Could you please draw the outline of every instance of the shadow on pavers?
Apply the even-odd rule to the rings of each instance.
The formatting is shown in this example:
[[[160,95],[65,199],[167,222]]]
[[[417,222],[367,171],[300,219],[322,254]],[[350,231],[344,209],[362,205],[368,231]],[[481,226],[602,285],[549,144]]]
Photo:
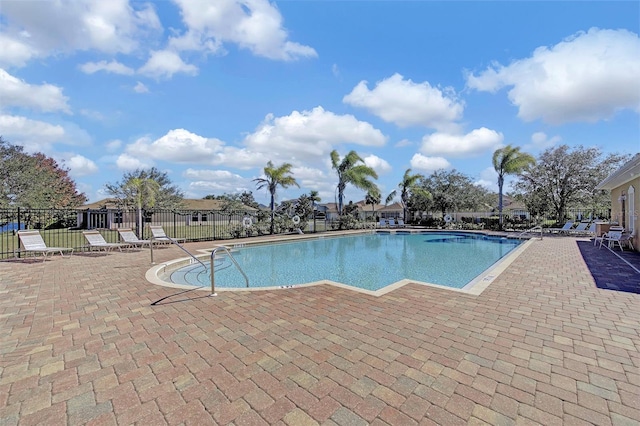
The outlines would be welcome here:
[[[593,277],[598,288],[640,294],[640,273],[635,270],[616,255],[618,254],[637,269],[640,270],[640,253],[629,250],[622,251],[616,250],[616,254],[613,253],[605,247],[599,248],[599,245],[594,246],[593,241],[578,241],[577,243],[583,258]]]

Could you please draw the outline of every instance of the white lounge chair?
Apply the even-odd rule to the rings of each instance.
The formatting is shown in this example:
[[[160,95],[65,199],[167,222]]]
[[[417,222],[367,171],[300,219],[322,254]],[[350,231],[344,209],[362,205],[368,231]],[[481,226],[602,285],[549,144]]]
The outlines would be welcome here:
[[[587,227],[589,224],[589,222],[580,222],[576,227],[576,228],[569,229],[567,232],[570,234],[584,235],[587,231]]]
[[[43,263],[46,259],[48,254],[59,253],[64,258],[64,252],[70,252],[69,258],[73,254],[74,248],[58,247],[47,247],[39,231],[35,230],[18,230],[17,234],[25,252],[42,253],[43,257]]]
[[[386,219],[380,219],[379,222],[379,228],[386,228],[387,226],[387,224]]]
[[[397,223],[398,227],[400,227],[404,228],[405,226],[404,220],[402,219],[398,219]]]
[[[152,241],[156,242],[155,241],[163,243],[172,243],[170,242],[184,243],[186,240],[183,238],[172,238],[167,236],[162,226],[158,225],[149,225],[153,236]]]
[[[389,228],[395,228],[396,226],[395,220],[393,218],[390,218],[389,220],[388,218]]]
[[[89,249],[91,250],[95,249],[100,250],[110,251],[115,248],[122,252],[122,248],[130,248],[132,244],[128,243],[110,243],[106,241],[99,231],[95,230],[87,230],[83,231],[83,235],[87,241]]]
[[[555,232],[558,233],[568,233],[572,228],[574,224],[574,222],[572,221],[567,221],[562,228],[549,228],[549,231],[553,233]]]
[[[132,229],[128,228],[119,228],[118,230],[120,237],[124,242],[134,246],[144,247],[145,245],[150,247],[152,241],[139,239]]]

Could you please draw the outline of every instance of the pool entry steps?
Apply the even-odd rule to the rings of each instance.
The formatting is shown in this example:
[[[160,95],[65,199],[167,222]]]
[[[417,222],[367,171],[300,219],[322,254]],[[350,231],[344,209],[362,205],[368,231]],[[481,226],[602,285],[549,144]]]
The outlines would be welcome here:
[[[210,256],[210,266],[211,274],[210,272],[211,288],[211,296],[216,296],[215,289],[215,272],[214,263],[216,256],[217,250],[223,250],[245,279],[247,289],[249,286],[249,280],[247,276],[238,263],[232,255],[228,248],[224,246],[218,246],[213,249]]]
[[[242,275],[245,280],[247,289],[249,286],[249,280],[247,276],[233,256],[228,248],[224,246],[217,246],[212,250],[210,258],[210,269],[199,259],[176,240],[170,237],[164,236],[161,241],[168,241],[178,247],[183,251],[190,256],[191,263],[197,262],[204,268],[198,275],[205,273],[209,270],[210,272],[211,292],[210,296],[216,296],[215,287],[215,264],[216,255],[218,250],[223,250],[231,261]],[[153,238],[152,236],[150,247],[151,264],[154,264],[153,249]]]

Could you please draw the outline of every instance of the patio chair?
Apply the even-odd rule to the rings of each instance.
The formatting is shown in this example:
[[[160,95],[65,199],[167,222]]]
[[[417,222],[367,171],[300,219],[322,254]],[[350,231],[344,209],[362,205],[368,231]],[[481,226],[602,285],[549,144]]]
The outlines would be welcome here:
[[[395,228],[396,226],[395,219],[391,218],[389,219],[388,220],[389,228]]]
[[[88,243],[89,250],[97,249],[99,251],[101,250],[110,251],[116,247],[121,252],[123,247],[128,248],[133,246],[129,243],[107,243],[98,230],[86,230],[82,233]]]
[[[591,236],[595,236],[596,232],[596,230],[597,222],[592,222],[589,227],[585,232],[587,235]]]
[[[610,232],[615,232],[619,231],[622,232],[624,231],[624,227],[616,225],[610,227],[608,232],[604,232],[603,234],[599,235],[595,235],[594,240],[594,246],[598,244],[599,242],[602,243],[603,239],[607,237],[609,231]]]
[[[172,241],[178,243],[183,243],[187,240],[183,238],[172,238],[167,236],[162,226],[158,225],[149,225],[153,236],[151,241],[170,244]]]
[[[66,251],[70,252],[69,258],[73,254],[74,248],[52,247],[47,247],[39,231],[35,230],[18,230],[17,234],[25,252],[42,253],[43,257],[43,263],[46,259],[48,254],[59,253],[63,257],[64,257],[63,253]]]
[[[627,245],[633,250],[634,248],[632,242],[632,235],[623,231],[617,231],[619,230],[611,231],[611,230],[600,240],[600,244],[599,248],[601,248],[605,241],[606,241],[609,248],[615,248],[616,242],[623,252],[624,250],[623,245]]]
[[[562,228],[549,228],[549,231],[553,233],[560,233],[565,234],[563,233],[568,233],[569,230],[571,230],[574,224],[574,222],[572,221],[567,221],[563,226]]]
[[[587,232],[587,227],[589,224],[588,220],[587,222],[581,222],[575,227],[577,228],[569,229],[567,232],[570,234],[583,235]]]
[[[380,219],[379,222],[379,228],[386,228],[387,226],[387,224],[386,219]]]
[[[120,228],[118,230],[120,237],[124,242],[137,247],[144,247],[145,245],[150,247],[152,241],[139,239],[132,229],[128,228]]]
[[[404,228],[405,226],[404,220],[402,219],[398,219],[397,223],[398,227],[400,227]]]

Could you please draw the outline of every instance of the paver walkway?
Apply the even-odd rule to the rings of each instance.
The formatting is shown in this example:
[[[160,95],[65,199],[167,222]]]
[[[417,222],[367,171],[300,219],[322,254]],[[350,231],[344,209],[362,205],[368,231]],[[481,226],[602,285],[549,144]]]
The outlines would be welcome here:
[[[31,262],[0,262],[0,425],[67,424],[122,425],[186,424],[287,425],[447,424],[637,425],[640,420],[640,294],[598,289],[574,238],[546,238],[533,243],[479,297],[412,284],[378,298],[330,286],[254,292],[221,293],[214,299],[199,291],[183,292],[147,284],[144,275],[149,266],[148,250]],[[157,262],[183,256],[176,247],[156,250]],[[210,247],[212,243],[191,243],[189,249]]]

